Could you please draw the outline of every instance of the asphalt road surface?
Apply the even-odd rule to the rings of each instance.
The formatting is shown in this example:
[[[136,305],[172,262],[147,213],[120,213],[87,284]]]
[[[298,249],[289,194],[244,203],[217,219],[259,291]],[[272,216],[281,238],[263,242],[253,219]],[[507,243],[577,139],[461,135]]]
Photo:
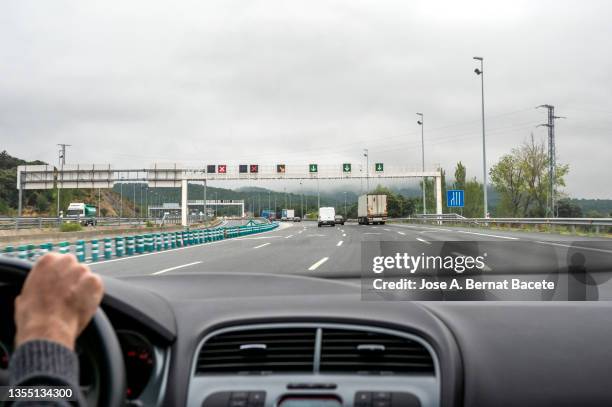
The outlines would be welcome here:
[[[612,300],[612,283],[609,283],[612,266],[612,240],[608,240],[531,232],[510,232],[494,230],[421,225],[393,224],[367,226],[347,223],[333,227],[317,227],[316,222],[282,223],[278,229],[260,234],[219,241],[207,244],[99,262],[91,265],[93,270],[101,274],[116,277],[143,275],[160,278],[171,273],[245,272],[295,274],[317,277],[341,279],[359,284],[362,273],[362,247],[364,242],[375,247],[382,242],[392,248],[398,247],[418,254],[431,252],[470,255],[485,250],[494,272],[502,275],[535,274],[537,279],[548,274],[555,268],[563,268],[575,261],[572,256],[577,250],[585,255],[589,266],[597,265],[597,271],[605,271],[596,275],[600,300],[603,293]]]

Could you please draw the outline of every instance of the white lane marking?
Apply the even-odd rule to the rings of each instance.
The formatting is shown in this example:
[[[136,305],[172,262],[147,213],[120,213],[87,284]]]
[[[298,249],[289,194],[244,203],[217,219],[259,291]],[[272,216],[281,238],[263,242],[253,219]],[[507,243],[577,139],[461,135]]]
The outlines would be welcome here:
[[[384,228],[385,231],[390,232],[391,230],[387,228]]]
[[[183,250],[197,248],[203,248],[218,244],[234,241],[244,240],[261,239],[280,237],[281,236],[262,236],[260,237],[239,237],[210,242],[190,246],[186,246],[155,252],[135,255],[128,257],[124,257],[88,263],[90,267],[100,264],[108,263],[127,260],[136,259],[153,255],[157,255],[162,254]],[[260,234],[266,234],[272,231],[263,231],[265,232],[260,232]]]
[[[285,237],[287,239],[291,238],[295,235],[291,234],[293,235],[289,235]]]
[[[401,235],[405,235],[405,233],[404,232],[398,231],[397,233]]]
[[[343,243],[343,241],[342,240],[338,242],[337,246],[341,246]]]
[[[345,232],[343,229],[339,230],[343,233]]]
[[[366,232],[362,234],[366,235],[379,235],[382,233],[374,232]]]
[[[515,237],[504,236],[496,235],[481,233],[465,231],[456,231],[459,233],[470,234],[488,237],[492,237],[497,238],[512,240],[519,240],[519,238]]]
[[[304,233],[302,232],[305,230],[302,230],[298,231],[298,234]]]
[[[419,226],[414,227],[424,229],[435,231],[443,231],[452,232],[455,231],[450,229],[444,228],[439,228],[441,227],[435,228]]]
[[[345,232],[344,234],[343,232],[342,237],[346,237],[347,236]]]
[[[188,267],[193,265],[202,263],[202,261],[198,261],[194,262],[165,269],[164,269],[150,274],[153,275],[159,275],[167,272],[170,271],[182,268]]]
[[[543,241],[534,241],[537,243],[556,246],[564,247],[583,250],[593,251],[607,253],[612,253],[612,250],[601,249],[597,248],[593,248],[581,246],[569,245],[558,243],[549,242]]]
[[[327,235],[319,234],[310,234],[306,236],[310,237],[324,237]]]
[[[257,240],[266,239],[277,238],[281,238],[284,236],[263,236],[259,237],[243,237],[237,238],[235,239],[244,240]]]
[[[155,255],[173,252],[179,250],[183,250],[187,249],[208,247],[212,245],[224,243],[229,241],[243,239],[241,238],[235,238],[231,239],[227,239],[195,245],[182,247],[155,252],[135,255],[128,257],[124,257],[88,263],[88,266],[95,266],[99,264],[109,263],[114,262],[140,258]]]
[[[377,229],[379,227],[377,226],[372,226],[373,229]]]
[[[253,247],[253,249],[256,249],[264,247],[271,244],[272,243],[269,242]]]
[[[321,259],[308,268],[309,271],[313,271],[315,270],[329,259],[329,257],[325,257]]]
[[[415,239],[423,243],[427,244],[431,244],[432,243],[428,241],[420,238],[417,238]]]

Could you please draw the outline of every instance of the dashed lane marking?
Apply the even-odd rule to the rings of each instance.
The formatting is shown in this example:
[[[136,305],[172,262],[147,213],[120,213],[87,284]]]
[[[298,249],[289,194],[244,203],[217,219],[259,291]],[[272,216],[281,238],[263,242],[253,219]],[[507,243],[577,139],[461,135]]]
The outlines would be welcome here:
[[[315,263],[311,266],[310,266],[308,270],[310,271],[314,271],[315,270],[329,259],[329,257],[324,257]]]
[[[186,264],[173,267],[165,269],[152,273],[151,275],[159,275],[167,272],[170,271],[178,269],[192,266],[196,264],[202,263],[201,261],[197,261],[195,262],[194,262]]]

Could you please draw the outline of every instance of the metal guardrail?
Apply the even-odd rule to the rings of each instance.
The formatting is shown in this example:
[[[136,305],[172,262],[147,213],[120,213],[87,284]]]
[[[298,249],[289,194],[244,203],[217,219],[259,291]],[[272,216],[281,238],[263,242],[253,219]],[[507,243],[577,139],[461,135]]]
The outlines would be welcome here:
[[[41,217],[0,217],[0,230],[6,230],[59,228],[64,223],[80,223],[81,219],[73,218]],[[147,218],[143,217],[139,218],[99,217],[94,219],[97,226],[141,225],[151,221],[154,224],[181,224],[181,217],[152,218],[152,217]],[[191,221],[200,220],[196,216]]]
[[[491,225],[504,226],[517,226],[526,225],[549,226],[566,226],[574,229],[578,226],[583,227],[593,227],[598,234],[601,227],[612,227],[612,218],[466,218],[456,214],[428,214],[426,215],[418,215],[413,217],[403,218],[394,218],[389,220],[401,221],[417,223],[431,223],[435,224],[446,223],[462,224],[468,226],[487,227]]]
[[[94,262],[129,256],[209,243],[215,241],[239,237],[272,230],[278,227],[278,223],[253,223],[249,225],[218,227],[214,228],[186,229],[182,231],[161,233],[138,234],[134,235],[109,237],[101,239],[79,240],[72,242],[65,241],[54,245],[50,243],[43,243],[38,245],[30,244],[16,246],[6,246],[0,252],[5,255],[33,261],[47,252],[70,253],[74,254],[80,262]]]

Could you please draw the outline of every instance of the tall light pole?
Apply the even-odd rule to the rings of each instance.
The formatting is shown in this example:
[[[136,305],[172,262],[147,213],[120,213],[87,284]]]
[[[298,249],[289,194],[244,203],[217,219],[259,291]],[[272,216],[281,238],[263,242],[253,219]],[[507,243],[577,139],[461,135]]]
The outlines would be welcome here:
[[[363,154],[366,159],[366,194],[369,193],[369,153],[368,149],[364,149],[364,153]]]
[[[120,193],[120,214],[119,218],[122,218],[123,196],[123,183],[124,177],[122,176],[121,175]]]
[[[139,207],[139,218],[141,218],[143,217],[142,213],[143,207],[142,193],[143,187],[144,184],[139,184],[139,202],[140,200]],[[100,192],[100,189],[99,190]]]
[[[317,177],[317,211],[317,215],[319,211],[319,208],[321,207],[320,198],[320,191],[319,178]]]
[[[363,194],[363,180],[362,176],[363,172],[362,164],[359,165],[360,179],[360,194]]]
[[[483,159],[483,188],[484,210],[484,218],[488,217],[488,210],[487,187],[487,177],[486,154],[486,149],[485,126],[484,84],[484,80],[483,57],[473,57],[474,60],[480,61],[480,69],[476,68],[474,72],[481,77],[481,101],[482,123],[482,137]]]
[[[61,169],[61,184],[63,184],[63,168],[65,164],[66,152],[66,147],[72,146],[69,144],[56,144],[60,147],[59,154],[59,165]],[[58,185],[57,192],[57,215],[59,218],[60,214],[60,188]],[[21,216],[21,212],[19,215]]]
[[[344,195],[344,213],[345,221],[347,218],[347,193],[345,190]]]
[[[304,212],[303,199],[303,193],[302,182],[300,179],[300,207],[301,217],[303,220],[304,216]]]
[[[203,184],[203,202],[204,216],[204,220],[206,224],[208,222],[207,209],[207,179],[204,179]]]
[[[422,149],[422,171],[425,172],[424,157],[424,117],[423,113],[416,113],[419,118],[417,121],[418,125],[420,125],[421,129]],[[424,175],[422,178],[422,194],[423,214],[426,215],[426,179]]]
[[[134,182],[133,187],[133,216],[136,217],[136,193],[135,188],[136,184]]]

